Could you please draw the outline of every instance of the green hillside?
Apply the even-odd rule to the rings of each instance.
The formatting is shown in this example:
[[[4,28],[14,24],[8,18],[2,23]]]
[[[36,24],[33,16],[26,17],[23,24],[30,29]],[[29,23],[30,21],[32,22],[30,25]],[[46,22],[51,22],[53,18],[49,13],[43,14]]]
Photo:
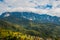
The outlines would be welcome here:
[[[31,36],[25,33],[23,33],[23,31],[27,30],[22,27],[19,26],[21,25],[14,24],[8,23],[10,22],[0,20],[0,40],[32,40],[36,39],[37,40],[41,38],[39,37],[36,38],[35,36]]]
[[[34,39],[39,40],[40,40],[40,37],[32,36],[25,34],[19,32],[15,32],[13,31],[0,28],[0,40],[36,40]]]
[[[32,40],[35,39],[38,40],[39,38],[43,38],[44,40],[47,40],[48,38],[51,38],[52,40],[54,39],[54,40],[60,40],[60,25],[52,24],[52,23],[35,23],[31,21],[28,22],[28,24],[26,23],[26,25],[20,24],[19,25],[18,24],[11,23],[12,22],[4,21],[4,20],[0,20],[0,38],[3,38],[2,40],[4,39],[6,39],[6,40],[11,40],[12,39],[15,40],[16,37],[16,40]],[[23,39],[24,38],[24,35],[25,37],[29,35],[32,35],[29,37],[30,39],[27,38],[26,39]],[[20,37],[22,37],[22,39],[20,39]],[[20,35],[21,32],[22,36]],[[17,35],[14,35],[16,33]],[[25,34],[27,35],[25,36]],[[12,38],[10,39],[10,37]],[[34,36],[34,37],[31,37]],[[30,38],[33,38],[33,39]],[[11,33],[11,34],[10,33]],[[20,35],[20,36],[19,35]],[[18,37],[19,37],[19,38]],[[35,37],[35,38],[34,37]],[[7,38],[7,39],[6,38]]]

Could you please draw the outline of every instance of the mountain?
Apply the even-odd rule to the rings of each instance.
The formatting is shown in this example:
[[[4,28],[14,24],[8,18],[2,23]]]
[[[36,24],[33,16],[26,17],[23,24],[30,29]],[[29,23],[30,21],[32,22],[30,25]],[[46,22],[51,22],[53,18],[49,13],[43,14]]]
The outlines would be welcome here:
[[[6,12],[4,13],[0,16],[1,20],[2,19],[10,21],[16,23],[22,22],[22,20],[25,21],[29,22],[28,21],[28,20],[38,23],[51,23],[56,24],[60,24],[60,17],[47,15],[48,14],[39,14],[31,12]],[[12,19],[12,20],[11,21],[11,19]]]
[[[60,17],[47,15],[45,14],[40,14],[29,12],[7,12],[3,13],[0,17],[0,28],[6,29],[19,32],[29,35],[43,37],[41,38],[45,39],[49,37],[53,39],[57,39],[60,38],[60,23],[59,19],[60,21]]]

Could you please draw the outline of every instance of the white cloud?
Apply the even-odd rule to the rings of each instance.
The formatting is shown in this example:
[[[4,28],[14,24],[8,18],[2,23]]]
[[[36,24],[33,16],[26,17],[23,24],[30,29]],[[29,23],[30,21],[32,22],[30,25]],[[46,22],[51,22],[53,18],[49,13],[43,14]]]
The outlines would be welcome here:
[[[3,3],[0,3],[0,14],[4,12],[9,9],[9,7]]]
[[[33,12],[41,14],[42,13],[48,13],[50,11],[46,9],[46,10],[41,9],[37,9],[28,7],[17,7],[19,8],[14,8],[11,10],[12,9],[8,10],[8,12],[12,12],[16,11],[20,12],[21,10],[21,12],[25,11],[29,12]]]
[[[29,11],[41,14],[44,13],[42,14],[47,14],[55,16],[60,16],[60,8],[56,7],[59,5],[60,5],[60,1],[58,0],[59,1],[53,0],[4,0],[4,2],[0,2],[0,13],[7,11],[11,11],[9,12],[14,11],[27,11],[31,12]],[[45,6],[47,4],[51,4],[53,7],[50,9],[36,9],[35,7],[39,5],[41,5]],[[30,2],[31,1],[33,2]]]

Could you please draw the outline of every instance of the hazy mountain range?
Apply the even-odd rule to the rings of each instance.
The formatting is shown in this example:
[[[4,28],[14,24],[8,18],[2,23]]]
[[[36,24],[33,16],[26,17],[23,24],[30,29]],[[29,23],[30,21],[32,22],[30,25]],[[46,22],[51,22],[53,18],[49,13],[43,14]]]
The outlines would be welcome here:
[[[60,24],[60,17],[47,15],[48,14],[39,14],[31,12],[7,12],[3,13],[0,17],[2,19],[14,22],[15,24],[15,22],[19,22],[21,19],[21,21],[24,20],[25,21],[26,20],[30,20],[34,22],[41,23],[51,23],[56,24]]]

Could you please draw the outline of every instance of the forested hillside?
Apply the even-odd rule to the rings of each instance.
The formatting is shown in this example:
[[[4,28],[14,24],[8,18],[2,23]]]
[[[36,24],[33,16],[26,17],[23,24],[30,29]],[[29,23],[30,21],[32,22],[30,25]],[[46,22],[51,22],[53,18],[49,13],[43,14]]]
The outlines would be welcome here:
[[[24,37],[25,37],[29,35],[31,36],[31,38],[29,36],[30,40],[33,40],[33,39],[31,39],[31,38],[35,37],[36,40],[37,40],[41,38],[45,40],[48,39],[48,38],[55,39],[55,40],[58,40],[58,39],[60,40],[59,37],[60,37],[60,31],[59,31],[60,29],[59,27],[60,27],[60,25],[54,25],[54,24],[47,23],[47,24],[42,24],[42,23],[41,24],[39,23],[39,24],[36,24],[37,23],[29,22],[29,25],[26,25],[26,28],[25,25],[12,24],[13,23],[7,22],[7,21],[0,20],[0,38],[5,39],[6,38],[6,40],[12,39],[15,40],[16,37],[16,40],[23,40],[24,39],[24,40],[28,40],[28,38],[24,39]],[[22,37],[22,39],[20,39],[20,37]],[[22,33],[20,34],[20,33]],[[21,36],[21,35],[23,35]],[[25,35],[27,35],[25,36]],[[12,37],[10,38],[10,37]],[[20,35],[20,36],[19,36]],[[23,36],[23,37],[22,37]],[[33,37],[32,36],[33,36]],[[19,37],[19,38],[18,38]]]
[[[29,12],[11,12],[13,13],[7,12],[7,13],[3,13],[0,17],[0,39],[2,40],[6,39],[4,40],[41,40],[39,39],[44,40],[51,40],[49,39],[54,40],[60,40],[60,20],[59,22],[60,18],[60,17],[53,16],[45,15],[47,14],[41,15]],[[10,16],[7,15],[8,13],[9,15]]]

